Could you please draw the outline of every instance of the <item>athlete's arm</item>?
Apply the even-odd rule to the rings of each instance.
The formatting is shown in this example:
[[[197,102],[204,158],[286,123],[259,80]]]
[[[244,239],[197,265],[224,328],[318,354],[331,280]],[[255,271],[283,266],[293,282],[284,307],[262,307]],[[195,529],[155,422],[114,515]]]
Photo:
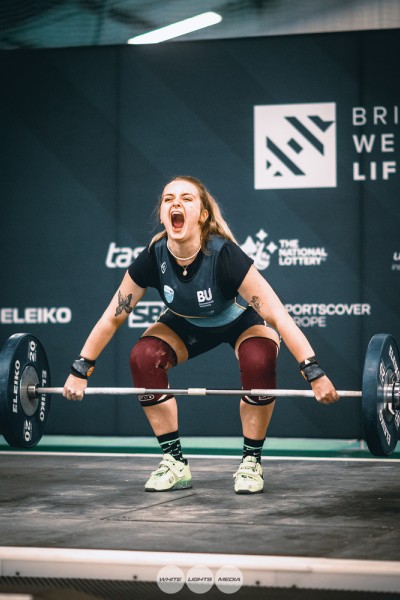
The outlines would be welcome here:
[[[243,298],[258,312],[263,319],[277,329],[286,345],[299,364],[308,358],[314,356],[314,351],[307,338],[296,324],[272,288],[257,270],[254,266],[251,266],[238,291]],[[312,381],[311,385],[317,400],[323,403],[332,403],[339,399],[334,387],[326,375]]]
[[[146,289],[139,286],[134,282],[128,273],[126,273],[119,287],[108,306],[91,331],[81,351],[81,356],[90,361],[95,361],[110,341],[120,326],[125,322],[129,315],[140,300],[144,296]],[[83,379],[71,374],[65,383],[63,395],[69,399],[82,399],[84,391],[87,385],[87,379]]]

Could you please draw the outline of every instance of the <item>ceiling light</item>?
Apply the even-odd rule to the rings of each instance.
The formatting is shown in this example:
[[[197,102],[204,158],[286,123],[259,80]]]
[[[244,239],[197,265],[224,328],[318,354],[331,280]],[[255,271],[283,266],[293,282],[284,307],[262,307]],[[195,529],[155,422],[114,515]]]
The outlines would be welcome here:
[[[214,12],[206,12],[201,14],[158,29],[141,35],[136,36],[128,40],[128,44],[148,44],[157,43],[183,35],[218,23],[222,21],[222,17],[218,14]]]

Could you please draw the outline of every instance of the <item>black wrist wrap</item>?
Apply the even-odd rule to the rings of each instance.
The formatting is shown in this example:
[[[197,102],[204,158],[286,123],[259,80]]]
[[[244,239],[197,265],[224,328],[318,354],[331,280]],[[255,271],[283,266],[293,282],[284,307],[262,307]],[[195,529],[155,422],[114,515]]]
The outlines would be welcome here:
[[[299,365],[301,373],[307,382],[311,382],[325,375],[325,372],[321,368],[318,361],[315,356],[309,358],[304,361]]]
[[[73,363],[71,366],[71,373],[75,376],[82,379],[88,379],[92,374],[94,370],[95,364],[96,361],[86,359],[80,355]]]

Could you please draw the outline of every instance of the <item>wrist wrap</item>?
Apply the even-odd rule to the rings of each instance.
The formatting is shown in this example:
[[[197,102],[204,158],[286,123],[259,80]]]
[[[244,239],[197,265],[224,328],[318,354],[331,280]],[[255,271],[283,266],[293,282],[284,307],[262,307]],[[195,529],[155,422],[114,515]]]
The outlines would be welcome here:
[[[325,375],[325,372],[321,368],[318,361],[315,356],[313,356],[304,360],[299,366],[302,375],[307,382],[311,382]]]
[[[71,373],[75,376],[82,379],[88,379],[92,374],[94,370],[96,361],[90,360],[80,356],[72,363],[71,368]]]

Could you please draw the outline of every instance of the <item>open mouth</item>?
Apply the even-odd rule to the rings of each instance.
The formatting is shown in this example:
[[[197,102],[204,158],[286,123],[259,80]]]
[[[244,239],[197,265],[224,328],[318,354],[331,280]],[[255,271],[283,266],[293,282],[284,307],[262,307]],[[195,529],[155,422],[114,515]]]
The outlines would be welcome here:
[[[171,214],[171,219],[172,227],[179,230],[183,228],[184,222],[184,217],[183,213],[175,212]]]

